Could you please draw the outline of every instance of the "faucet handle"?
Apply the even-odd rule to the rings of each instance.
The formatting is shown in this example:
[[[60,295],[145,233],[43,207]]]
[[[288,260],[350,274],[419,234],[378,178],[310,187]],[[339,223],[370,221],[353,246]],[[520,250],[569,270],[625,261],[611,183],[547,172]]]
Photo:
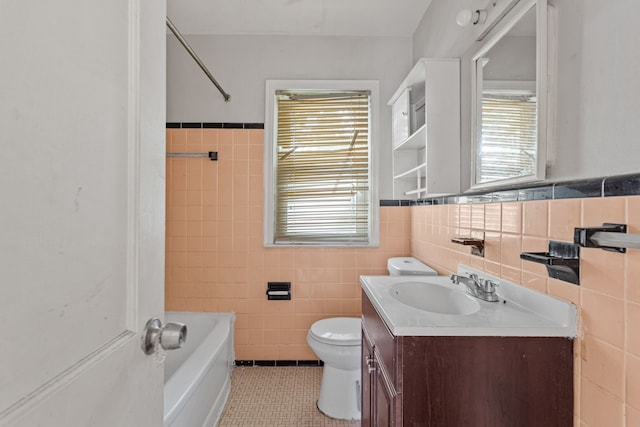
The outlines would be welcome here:
[[[489,292],[491,293],[495,292],[495,288],[500,286],[499,285],[499,284],[489,279],[484,279],[480,281],[480,284],[482,288],[485,292]]]

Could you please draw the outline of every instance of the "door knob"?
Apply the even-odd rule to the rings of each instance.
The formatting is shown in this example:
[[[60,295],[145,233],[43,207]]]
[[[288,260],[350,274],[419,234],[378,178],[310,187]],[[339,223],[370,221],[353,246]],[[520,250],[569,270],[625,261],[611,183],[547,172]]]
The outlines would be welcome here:
[[[145,354],[150,355],[154,353],[154,350],[158,344],[165,350],[171,350],[181,348],[186,340],[187,336],[187,325],[180,323],[167,323],[163,325],[161,321],[156,318],[151,318],[146,324],[142,337],[142,349]]]

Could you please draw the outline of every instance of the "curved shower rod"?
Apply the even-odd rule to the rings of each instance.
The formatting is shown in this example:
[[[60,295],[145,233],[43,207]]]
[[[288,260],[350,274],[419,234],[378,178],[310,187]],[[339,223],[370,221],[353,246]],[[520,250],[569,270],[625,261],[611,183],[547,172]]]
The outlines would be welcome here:
[[[187,42],[182,35],[168,17],[166,17],[166,25],[176,37],[202,70],[216,87],[224,97],[226,103],[230,101],[231,95],[226,92],[220,85],[195,52]]]

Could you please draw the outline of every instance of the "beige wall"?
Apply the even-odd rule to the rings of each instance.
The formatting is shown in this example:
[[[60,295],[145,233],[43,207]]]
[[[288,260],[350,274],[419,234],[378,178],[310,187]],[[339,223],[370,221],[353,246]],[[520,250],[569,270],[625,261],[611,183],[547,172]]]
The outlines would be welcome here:
[[[546,251],[548,240],[572,241],[574,226],[596,226],[606,222],[627,223],[630,233],[640,233],[640,196],[503,203],[449,205],[412,207],[411,253],[443,274],[454,272],[458,263],[463,263],[528,287],[571,301],[579,306],[581,318],[581,337],[575,341],[575,426],[604,427],[640,426],[640,311],[640,251],[630,249],[626,255],[595,249],[582,249],[581,254],[581,285],[577,286],[548,278],[544,266],[520,260],[518,255],[523,251]],[[472,231],[485,231],[486,251],[484,259],[469,254],[469,248],[450,243],[450,237],[457,235],[467,235]]]
[[[167,129],[167,152],[195,152],[218,151],[219,160],[214,162],[204,158],[167,158],[166,309],[171,310],[236,312],[237,318],[235,333],[235,358],[241,360],[314,360],[318,359],[306,344],[306,333],[313,322],[326,317],[345,316],[360,316],[360,293],[359,274],[386,274],[386,258],[393,256],[407,255],[410,250],[410,209],[397,207],[381,207],[381,244],[379,248],[365,249],[275,249],[262,247],[263,183],[263,130],[199,129]],[[268,301],[265,294],[268,281],[292,281],[292,301]]]

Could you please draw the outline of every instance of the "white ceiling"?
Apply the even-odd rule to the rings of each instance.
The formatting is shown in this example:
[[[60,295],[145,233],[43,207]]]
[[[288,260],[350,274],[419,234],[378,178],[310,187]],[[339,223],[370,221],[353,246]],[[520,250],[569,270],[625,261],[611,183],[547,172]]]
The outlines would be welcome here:
[[[431,0],[168,0],[167,15],[182,34],[285,35],[350,36],[411,36],[421,20]]]

